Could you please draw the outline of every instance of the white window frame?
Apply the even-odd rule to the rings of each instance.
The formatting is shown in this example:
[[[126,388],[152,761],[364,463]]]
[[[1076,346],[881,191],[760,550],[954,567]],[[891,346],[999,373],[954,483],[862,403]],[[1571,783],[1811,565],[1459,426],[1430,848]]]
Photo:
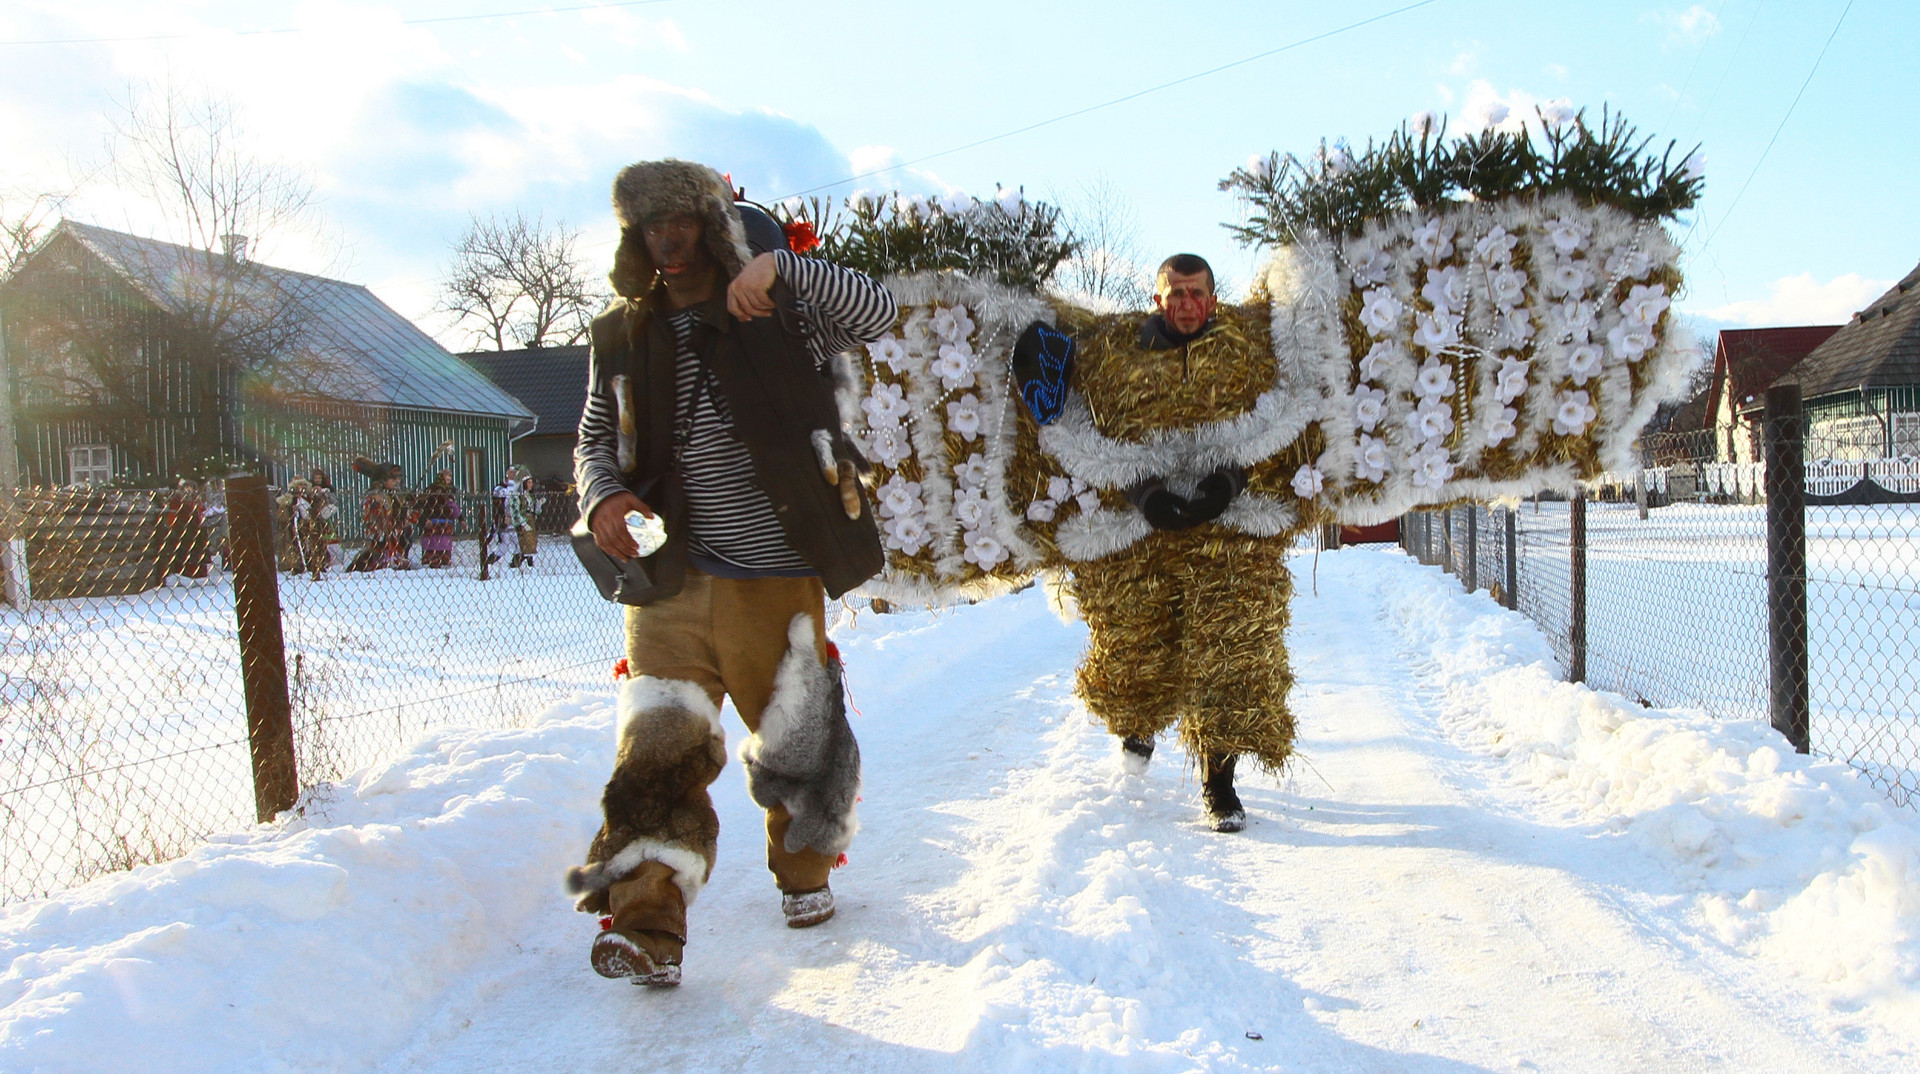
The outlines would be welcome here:
[[[67,450],[69,469],[69,483],[75,485],[90,483],[110,483],[113,479],[112,451],[110,445],[96,444],[70,445]]]

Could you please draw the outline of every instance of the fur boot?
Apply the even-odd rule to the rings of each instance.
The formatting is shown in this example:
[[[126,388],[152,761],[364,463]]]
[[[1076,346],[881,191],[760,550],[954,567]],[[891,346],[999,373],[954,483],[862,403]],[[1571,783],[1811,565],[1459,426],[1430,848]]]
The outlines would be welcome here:
[[[759,731],[744,743],[739,754],[747,769],[749,795],[766,810],[783,805],[793,819],[784,838],[785,849],[792,854],[807,849],[832,857],[846,851],[859,827],[854,807],[860,791],[860,752],[847,718],[841,684],[841,666],[836,657],[823,664],[816,657],[813,621],[805,614],[794,616],[789,629],[789,647],[777,673],[772,697],[760,720]]]
[[[709,875],[715,857],[718,823],[707,789],[725,765],[726,753],[718,710],[702,687],[690,682],[641,677],[626,682],[621,691],[619,745],[615,768],[603,794],[604,823],[588,852],[588,864],[568,870],[566,884],[581,911],[608,914],[607,890],[646,862],[657,861],[671,867],[686,904],[690,906]]]

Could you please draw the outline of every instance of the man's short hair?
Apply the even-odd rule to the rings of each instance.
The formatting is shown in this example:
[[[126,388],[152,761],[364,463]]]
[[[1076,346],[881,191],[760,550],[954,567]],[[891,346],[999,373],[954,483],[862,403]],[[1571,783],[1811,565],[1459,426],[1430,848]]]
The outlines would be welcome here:
[[[1161,293],[1171,272],[1183,275],[1191,275],[1205,272],[1208,282],[1209,293],[1214,291],[1216,286],[1215,278],[1210,265],[1203,257],[1189,253],[1179,253],[1167,258],[1158,268],[1155,281],[1155,294]]]

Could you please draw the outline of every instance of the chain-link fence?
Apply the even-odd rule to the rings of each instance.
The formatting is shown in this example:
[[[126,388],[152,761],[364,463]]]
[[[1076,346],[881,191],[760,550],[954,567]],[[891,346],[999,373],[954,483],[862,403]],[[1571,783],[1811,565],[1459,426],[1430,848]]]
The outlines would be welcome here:
[[[1467,505],[1405,516],[1401,544],[1425,563],[1442,566],[1472,589],[1485,589],[1539,624],[1571,677],[1651,706],[1697,708],[1723,718],[1771,720],[1790,736],[1802,733],[1812,752],[1854,765],[1903,806],[1920,797],[1920,501],[1920,469],[1911,458],[1844,464],[1852,479],[1841,484],[1829,459],[1804,463],[1803,566],[1781,558],[1781,527],[1793,522],[1788,505],[1764,501],[1766,466],[1690,458],[1671,441],[1644,453],[1647,465],[1636,473],[1605,478],[1579,499],[1537,500],[1506,508]]]
[[[112,870],[176,856],[212,833],[241,829],[256,819],[256,775],[249,723],[234,570],[237,547],[223,495],[172,491],[24,490],[0,500],[0,568],[7,603],[0,607],[0,902],[43,894]],[[514,530],[490,495],[396,495],[370,510],[366,494],[269,493],[277,575],[279,628],[303,808],[323,808],[328,782],[396,754],[430,727],[515,725],[577,692],[604,689],[621,648],[619,608],[600,600],[563,536],[574,519],[572,497],[560,492],[535,505],[534,526]]]

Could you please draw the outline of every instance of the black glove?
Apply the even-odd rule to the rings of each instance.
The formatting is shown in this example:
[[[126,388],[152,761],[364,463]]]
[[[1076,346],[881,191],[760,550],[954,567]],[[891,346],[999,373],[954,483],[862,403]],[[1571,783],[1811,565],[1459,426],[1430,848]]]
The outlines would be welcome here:
[[[1194,499],[1188,504],[1188,514],[1192,521],[1189,525],[1196,525],[1216,519],[1225,511],[1235,497],[1245,488],[1246,480],[1245,471],[1236,466],[1227,466],[1216,470],[1198,483]]]
[[[1224,466],[1199,481],[1193,500],[1182,497],[1167,489],[1162,479],[1154,478],[1141,482],[1127,491],[1126,496],[1156,530],[1184,530],[1217,519],[1246,485],[1245,471],[1236,466]]]
[[[1156,530],[1182,530],[1198,524],[1190,519],[1187,500],[1162,487],[1158,487],[1143,494],[1138,503],[1139,508],[1146,519]]]

